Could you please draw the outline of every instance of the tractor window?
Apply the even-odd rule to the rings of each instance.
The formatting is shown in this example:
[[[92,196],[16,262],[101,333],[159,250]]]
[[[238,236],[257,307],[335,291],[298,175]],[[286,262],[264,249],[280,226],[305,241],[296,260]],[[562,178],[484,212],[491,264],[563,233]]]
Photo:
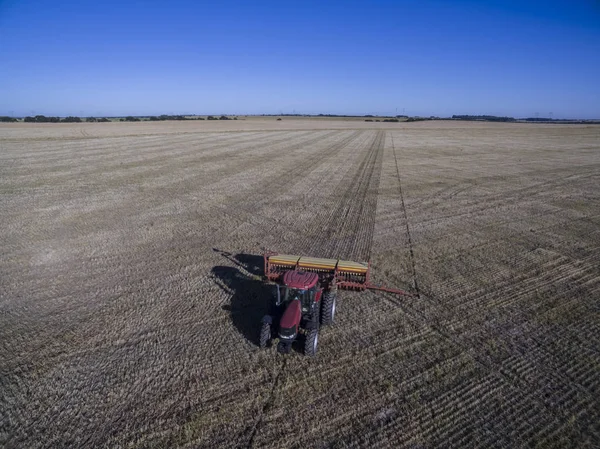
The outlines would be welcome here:
[[[279,285],[275,283],[274,288],[274,297],[276,305],[279,306],[281,303],[282,297],[282,293]]]
[[[293,288],[287,288],[284,296],[283,301],[286,302],[296,299],[298,299],[302,302],[306,294],[306,290],[297,289]]]
[[[302,306],[303,312],[307,312],[311,310],[314,302],[315,296],[316,287],[314,287],[306,291],[306,292],[303,299],[302,300]]]

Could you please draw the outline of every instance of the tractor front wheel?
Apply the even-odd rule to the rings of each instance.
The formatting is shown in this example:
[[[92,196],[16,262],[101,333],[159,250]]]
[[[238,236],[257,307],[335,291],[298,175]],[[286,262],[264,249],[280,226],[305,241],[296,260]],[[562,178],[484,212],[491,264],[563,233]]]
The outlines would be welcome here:
[[[336,308],[336,300],[337,294],[333,291],[328,291],[323,294],[321,315],[320,316],[322,325],[329,325],[333,324]]]
[[[259,338],[259,344],[261,348],[265,348],[270,343],[271,339],[271,326],[268,322],[264,322],[260,324],[262,325],[261,326]]]
[[[317,351],[319,331],[318,329],[310,329],[306,331],[305,337],[304,354],[308,356],[315,356]]]

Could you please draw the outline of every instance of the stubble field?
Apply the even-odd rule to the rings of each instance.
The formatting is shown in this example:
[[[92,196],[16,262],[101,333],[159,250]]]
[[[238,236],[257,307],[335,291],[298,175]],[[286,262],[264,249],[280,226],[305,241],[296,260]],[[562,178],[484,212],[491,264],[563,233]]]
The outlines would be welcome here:
[[[428,122],[389,124],[352,121],[251,119],[237,122],[131,123],[48,125],[0,125],[0,447],[289,447],[293,448],[392,447],[599,447],[600,435],[600,126]],[[376,282],[413,291],[417,298],[405,298],[382,292],[340,293],[335,325],[322,330],[318,356],[312,360],[294,352],[287,356],[256,347],[256,332],[271,291],[260,282],[262,250],[371,261]]]

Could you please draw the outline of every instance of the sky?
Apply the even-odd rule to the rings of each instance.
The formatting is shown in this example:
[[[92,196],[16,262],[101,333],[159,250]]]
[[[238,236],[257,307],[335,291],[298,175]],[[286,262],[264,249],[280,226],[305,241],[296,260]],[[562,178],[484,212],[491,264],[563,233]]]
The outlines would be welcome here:
[[[92,116],[179,114],[259,114],[304,113],[443,116],[455,114],[484,114],[520,117],[600,118],[600,0],[543,1],[479,0],[259,1],[118,1],[108,0],[80,1],[0,0],[0,115],[69,115]]]

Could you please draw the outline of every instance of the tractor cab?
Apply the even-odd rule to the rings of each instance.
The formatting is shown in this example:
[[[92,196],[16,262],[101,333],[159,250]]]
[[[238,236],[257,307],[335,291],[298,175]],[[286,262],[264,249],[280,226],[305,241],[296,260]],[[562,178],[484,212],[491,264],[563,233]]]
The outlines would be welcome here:
[[[318,287],[319,278],[317,274],[312,272],[296,271],[287,271],[283,277],[283,285],[276,285],[276,304],[282,312],[279,327],[279,337],[283,344],[282,348],[284,352],[288,352],[292,342],[297,337],[300,327],[304,327],[307,322],[318,322],[319,302],[321,290]]]
[[[303,315],[311,312],[313,308],[313,304],[319,299],[316,294],[318,289],[317,283],[319,279],[316,273],[300,271],[288,271],[283,277],[283,286],[278,286],[278,304],[286,306],[291,302],[298,299],[301,309]]]

